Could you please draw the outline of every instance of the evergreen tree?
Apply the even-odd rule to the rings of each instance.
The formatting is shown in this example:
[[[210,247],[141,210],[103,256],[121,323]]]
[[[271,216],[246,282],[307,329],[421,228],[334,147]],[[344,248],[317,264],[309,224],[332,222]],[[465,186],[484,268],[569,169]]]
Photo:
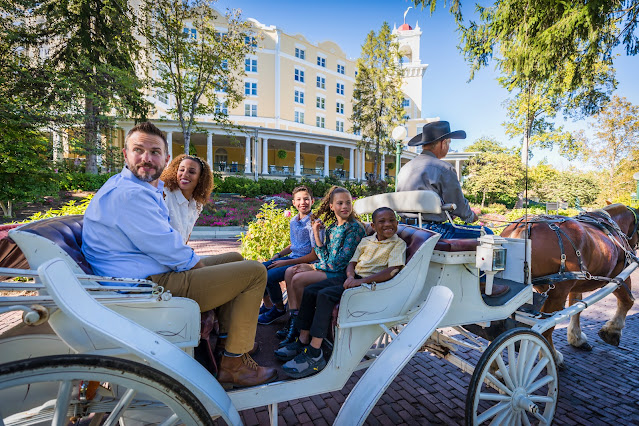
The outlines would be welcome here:
[[[374,176],[376,180],[379,175],[380,155],[394,152],[395,144],[390,135],[394,127],[404,122],[404,110],[402,106],[404,95],[401,89],[403,72],[399,61],[400,57],[398,44],[394,39],[389,26],[385,21],[377,35],[373,30],[368,34],[365,43],[362,47],[362,54],[357,63],[357,72],[353,95],[354,100],[352,119],[354,132],[361,132],[362,140],[359,146],[365,146],[367,150],[374,149]]]
[[[21,23],[7,29],[7,36],[15,40],[29,53],[25,57],[32,67],[47,75],[47,80],[33,80],[46,94],[43,99],[43,106],[48,106],[49,124],[59,130],[66,128],[72,142],[76,142],[81,153],[86,155],[86,173],[97,173],[97,157],[102,151],[102,136],[112,131],[116,118],[129,116],[140,117],[145,116],[148,105],[143,96],[144,82],[137,76],[134,64],[140,47],[135,35],[136,19],[126,0],[65,0],[49,1],[13,0],[5,3],[4,12],[15,22]]]
[[[152,86],[156,92],[172,96],[175,103],[169,111],[180,123],[184,137],[184,150],[188,155],[191,135],[197,125],[196,117],[206,115],[225,128],[233,125],[224,110],[237,106],[244,97],[244,88],[240,84],[244,75],[245,56],[255,50],[256,44],[248,23],[242,20],[239,11],[231,11],[225,15],[227,22],[225,31],[216,28],[217,13],[211,6],[211,2],[204,0],[183,1],[179,0],[146,1],[144,8],[146,22],[144,31],[148,42],[150,67],[155,71]]]

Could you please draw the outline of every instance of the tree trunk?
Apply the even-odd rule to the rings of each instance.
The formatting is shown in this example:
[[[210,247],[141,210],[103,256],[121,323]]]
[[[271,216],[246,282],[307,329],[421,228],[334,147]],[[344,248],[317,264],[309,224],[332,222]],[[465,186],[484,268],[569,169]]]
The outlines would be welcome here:
[[[185,155],[189,155],[190,141],[190,135],[191,135],[190,131],[185,131],[184,133],[183,131],[184,141],[184,151]]]
[[[97,163],[97,157],[98,147],[97,134],[96,109],[91,99],[86,97],[85,102],[85,154],[86,156],[85,173],[90,174],[98,174]]]
[[[12,201],[10,200],[5,201],[7,202],[0,201],[0,208],[2,209],[4,218],[5,217],[12,217]]]
[[[485,189],[482,194],[481,210],[482,209],[483,209],[485,205],[486,193]]]

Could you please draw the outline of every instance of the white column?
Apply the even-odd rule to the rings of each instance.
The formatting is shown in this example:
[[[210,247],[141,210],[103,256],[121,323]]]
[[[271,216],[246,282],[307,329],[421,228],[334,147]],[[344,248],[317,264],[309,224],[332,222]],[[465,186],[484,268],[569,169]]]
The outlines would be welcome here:
[[[167,137],[168,151],[168,155],[172,157],[172,132],[168,131],[167,132]]]
[[[212,137],[212,133],[208,132],[207,135],[207,161],[209,165],[209,166],[213,171],[213,154]]]
[[[246,136],[245,149],[245,173],[251,173],[251,138],[250,136]]]
[[[380,178],[382,181],[385,177],[385,155],[383,152],[381,156],[381,162],[380,166],[381,171],[380,174]]]
[[[455,160],[455,167],[458,180],[461,181],[461,175],[460,162],[459,160]]]
[[[295,176],[301,176],[300,155],[301,155],[300,150],[301,146],[301,142],[297,141],[296,140],[295,151],[295,167],[294,165]]]
[[[325,145],[324,154],[324,177],[328,177],[330,175],[329,170],[329,145],[327,144]]]
[[[360,170],[360,174],[359,178],[360,180],[364,180],[365,178],[365,164],[366,150],[364,149],[361,150]]]
[[[354,175],[355,167],[355,163],[354,148],[350,148],[349,161],[349,180],[354,180],[355,178],[355,173]]]
[[[263,138],[262,157],[262,173],[263,175],[267,175],[269,174],[268,169],[268,138]]]

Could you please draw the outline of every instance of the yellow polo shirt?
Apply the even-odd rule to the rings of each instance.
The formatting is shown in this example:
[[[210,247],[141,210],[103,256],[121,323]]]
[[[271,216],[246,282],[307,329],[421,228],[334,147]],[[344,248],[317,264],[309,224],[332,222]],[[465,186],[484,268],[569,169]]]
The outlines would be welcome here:
[[[405,259],[406,243],[395,234],[392,237],[382,241],[378,241],[376,233],[374,235],[363,238],[357,247],[353,256],[349,262],[356,262],[355,273],[362,277],[366,277],[377,273],[389,267],[405,265]]]

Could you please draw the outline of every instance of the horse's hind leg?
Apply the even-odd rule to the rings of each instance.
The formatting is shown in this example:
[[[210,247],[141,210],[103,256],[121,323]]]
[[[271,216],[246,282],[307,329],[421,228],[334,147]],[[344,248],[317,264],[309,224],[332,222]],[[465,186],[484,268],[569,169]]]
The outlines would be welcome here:
[[[633,306],[634,300],[629,290],[631,289],[631,281],[629,277],[626,281],[628,287],[627,289],[623,286],[614,291],[613,293],[617,298],[617,309],[614,316],[601,328],[598,334],[603,341],[607,343],[615,346],[619,345],[623,327],[625,326],[625,321],[627,313]]]
[[[588,343],[586,335],[582,332],[580,324],[580,314],[578,313],[571,316],[567,331],[567,340],[570,345],[578,349],[586,351],[592,350],[592,346]],[[570,292],[568,300],[570,306],[582,298],[582,293],[576,293]]]

